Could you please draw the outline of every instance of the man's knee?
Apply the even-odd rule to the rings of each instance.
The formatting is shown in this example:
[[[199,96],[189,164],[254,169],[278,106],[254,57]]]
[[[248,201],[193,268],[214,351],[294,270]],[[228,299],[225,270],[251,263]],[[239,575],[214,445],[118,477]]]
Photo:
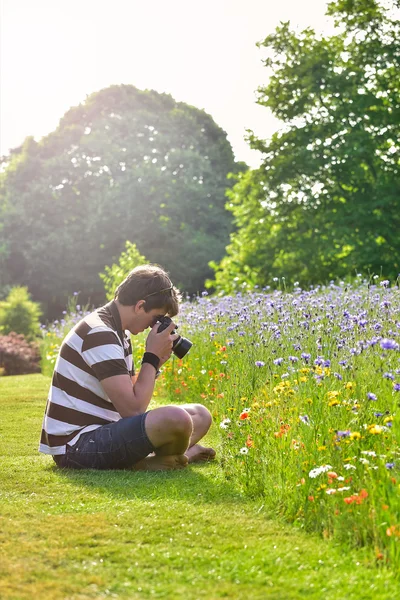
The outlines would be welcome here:
[[[193,423],[191,417],[184,409],[177,406],[164,406],[150,411],[146,419],[146,430],[150,429],[157,433],[165,432],[173,436],[177,436],[190,437],[193,429]]]
[[[207,431],[210,427],[212,423],[212,416],[209,410],[204,406],[200,404],[193,404],[194,409],[200,418],[203,424],[207,429]]]

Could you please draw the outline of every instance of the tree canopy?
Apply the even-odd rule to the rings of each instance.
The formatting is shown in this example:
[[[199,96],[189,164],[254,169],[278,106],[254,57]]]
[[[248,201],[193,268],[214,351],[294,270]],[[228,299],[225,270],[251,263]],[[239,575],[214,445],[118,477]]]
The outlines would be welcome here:
[[[289,280],[305,283],[319,282],[357,272],[378,273],[396,277],[400,270],[400,110],[400,4],[398,0],[337,0],[329,4],[328,13],[335,22],[335,34],[324,38],[309,27],[299,34],[290,29],[290,23],[283,23],[259,45],[267,54],[265,65],[270,75],[268,84],[259,88],[258,103],[270,109],[282,122],[282,128],[265,142],[249,131],[250,146],[263,152],[263,161],[259,169],[240,175],[237,184],[229,193],[228,209],[232,211],[238,230],[232,234],[226,255],[219,264],[214,263],[216,274],[214,284],[218,289],[231,290],[241,285],[266,285],[274,277],[284,276]]]
[[[72,108],[65,114],[56,130],[39,142],[27,138],[22,146],[3,158],[3,171],[0,177],[0,193],[2,285],[27,285],[34,299],[42,302],[47,318],[59,314],[74,291],[79,293],[83,302],[102,303],[105,293],[98,273],[118,258],[129,239],[150,262],[159,263],[169,271],[174,282],[187,292],[193,293],[203,288],[204,281],[212,272],[208,264],[211,259],[220,260],[229,239],[232,217],[225,209],[227,174],[245,168],[236,162],[225,132],[204,111],[174,100],[171,96],[153,91],[141,91],[130,85],[115,85],[90,95],[83,104]]]

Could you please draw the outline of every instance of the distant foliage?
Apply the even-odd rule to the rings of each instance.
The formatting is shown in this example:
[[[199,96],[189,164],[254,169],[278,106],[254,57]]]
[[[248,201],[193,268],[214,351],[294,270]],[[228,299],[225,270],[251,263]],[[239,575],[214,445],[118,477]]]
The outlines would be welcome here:
[[[233,213],[237,231],[232,234],[226,257],[218,264],[213,264],[217,273],[214,285],[219,291],[240,290],[244,284],[265,286],[271,283],[274,277],[286,276],[286,282],[305,284],[322,282],[356,273],[382,273],[395,279],[400,271],[400,87],[400,21],[396,16],[399,6],[398,0],[337,0],[328,4],[328,12],[337,27],[334,36],[322,37],[309,28],[299,33],[294,32],[288,23],[283,23],[259,45],[268,55],[264,62],[269,72],[268,84],[259,88],[258,104],[268,108],[282,123],[282,128],[268,140],[259,139],[252,133],[249,137],[250,145],[264,154],[260,168],[242,175],[229,195],[228,209]]]
[[[67,111],[56,130],[38,142],[30,138],[3,159],[0,171],[0,217],[3,241],[0,245],[0,285],[28,285],[34,299],[41,302],[46,319],[58,318],[73,292],[79,292],[82,302],[98,305],[104,302],[104,290],[97,273],[119,258],[127,239],[136,244],[151,263],[158,263],[168,270],[177,286],[191,293],[203,288],[204,280],[213,274],[207,263],[222,258],[231,232],[232,216],[225,208],[225,191],[233,183],[227,180],[227,173],[243,170],[243,164],[236,162],[225,132],[202,110],[174,100],[171,96],[153,91],[141,91],[131,85],[113,85],[87,97],[83,103]]]
[[[30,342],[21,334],[11,333],[8,335],[0,335],[0,373],[4,375],[16,375],[34,373],[40,372],[40,357],[39,344],[36,342]]]
[[[8,334],[12,332],[17,334],[21,334],[30,339],[34,338],[39,334],[40,328],[40,324],[39,320],[41,315],[41,310],[39,304],[32,301],[27,287],[13,287],[5,300],[0,302],[0,334]]]
[[[127,241],[125,245],[126,250],[119,257],[118,263],[111,266],[106,266],[104,272],[99,274],[104,284],[107,300],[111,300],[114,299],[114,293],[118,286],[127,276],[133,268],[142,264],[146,264],[148,262],[146,258],[141,255],[135,244]]]

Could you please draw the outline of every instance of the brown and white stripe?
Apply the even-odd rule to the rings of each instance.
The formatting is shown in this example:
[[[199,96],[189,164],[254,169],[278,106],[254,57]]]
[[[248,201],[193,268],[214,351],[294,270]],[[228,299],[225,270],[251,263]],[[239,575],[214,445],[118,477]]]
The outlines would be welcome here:
[[[101,382],[105,378],[121,374],[133,375],[132,350],[130,340],[122,330],[118,309],[113,301],[103,307],[91,313],[82,320],[71,330],[62,343],[56,362],[46,407],[39,447],[39,452],[55,455],[66,453],[66,444],[74,445],[81,435],[108,423],[118,421],[121,417],[104,391]]]

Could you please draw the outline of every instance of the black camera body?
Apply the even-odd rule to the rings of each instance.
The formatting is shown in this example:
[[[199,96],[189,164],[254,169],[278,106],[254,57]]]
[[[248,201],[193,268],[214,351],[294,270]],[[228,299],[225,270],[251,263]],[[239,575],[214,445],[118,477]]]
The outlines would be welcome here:
[[[182,359],[189,351],[193,344],[189,339],[180,336],[174,340],[173,345],[173,352],[178,358]],[[172,320],[169,317],[165,316],[159,319],[160,324],[157,331],[161,332],[167,328],[171,324]],[[171,334],[177,333],[174,329]]]

